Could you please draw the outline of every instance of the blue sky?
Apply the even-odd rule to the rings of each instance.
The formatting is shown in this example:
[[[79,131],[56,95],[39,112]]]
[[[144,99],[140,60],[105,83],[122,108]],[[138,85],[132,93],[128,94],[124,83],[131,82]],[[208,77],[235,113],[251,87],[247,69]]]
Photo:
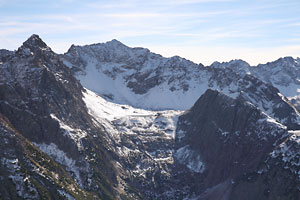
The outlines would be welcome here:
[[[300,57],[300,0],[149,0],[116,0],[112,1],[106,0],[59,0],[0,0],[0,48],[13,50],[17,48],[33,33],[39,34],[44,41],[55,51],[59,53],[66,52],[71,44],[81,45],[108,41],[113,39],[117,39],[129,46],[145,47],[157,53],[167,56],[179,55],[196,62],[208,65],[215,61],[228,61],[232,59],[243,59],[253,65],[274,60],[280,57],[287,56]]]

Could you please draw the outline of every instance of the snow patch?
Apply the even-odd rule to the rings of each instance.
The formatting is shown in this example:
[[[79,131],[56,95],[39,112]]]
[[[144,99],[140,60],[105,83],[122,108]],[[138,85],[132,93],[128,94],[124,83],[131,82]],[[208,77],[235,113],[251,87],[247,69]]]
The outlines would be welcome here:
[[[179,148],[176,152],[174,156],[180,163],[185,165],[191,170],[198,173],[203,173],[205,169],[205,166],[203,162],[201,161],[199,153],[196,152],[190,149],[189,145],[186,145],[186,146]]]
[[[175,132],[179,115],[183,112],[181,111],[172,110],[158,111],[152,111],[135,108],[131,107],[131,106],[112,103],[107,101],[103,98],[91,91],[87,89],[83,99],[86,104],[90,114],[100,123],[113,133],[112,137],[119,138],[120,133],[131,134],[136,134],[137,131],[143,133],[147,132],[152,133],[160,133],[165,134],[173,138],[175,137]]]
[[[43,152],[48,155],[52,158],[57,162],[66,167],[66,170],[72,173],[78,183],[78,184],[82,186],[82,182],[80,176],[80,172],[78,172],[82,169],[76,166],[76,161],[68,157],[65,152],[61,150],[53,143],[48,144],[42,143],[41,144],[33,143],[36,146]],[[83,169],[85,171],[87,171],[87,169]]]
[[[83,144],[82,146],[81,140],[87,136],[87,133],[84,131],[80,129],[74,129],[69,126],[62,121],[57,118],[54,114],[50,114],[51,118],[55,119],[59,123],[60,127],[61,128],[65,130],[65,131],[64,135],[67,136],[73,140],[76,144],[79,150],[82,150],[83,148]]]
[[[9,175],[9,178],[14,182],[18,196],[25,199],[37,199],[38,197],[38,193],[36,189],[30,180],[30,176],[23,173],[20,166],[19,161],[17,158],[12,159],[2,158],[1,160],[1,164],[6,167],[9,171],[11,175]]]

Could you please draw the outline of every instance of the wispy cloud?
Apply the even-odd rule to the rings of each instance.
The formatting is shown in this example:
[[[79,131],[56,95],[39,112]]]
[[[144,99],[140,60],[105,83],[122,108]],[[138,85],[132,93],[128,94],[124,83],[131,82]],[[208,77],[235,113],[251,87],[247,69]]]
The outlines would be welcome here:
[[[213,3],[229,2],[233,2],[237,0],[163,0],[165,1],[157,0],[153,0],[151,1],[145,1],[144,0],[143,5],[152,6],[157,6],[157,8],[159,8],[158,6],[162,6],[167,7],[167,6],[171,7],[178,6],[194,4]],[[95,2],[87,3],[87,7],[102,9],[100,8],[108,9],[137,7],[137,5],[141,4],[141,1],[137,0],[115,0],[117,1],[113,1],[105,3],[97,1]]]
[[[38,33],[58,52],[66,51],[71,43],[82,44],[101,42],[115,38],[121,40],[126,44],[149,47],[159,52],[163,50],[167,55],[178,54],[197,60],[216,57],[214,60],[224,60],[236,57],[262,60],[264,56],[270,58],[269,51],[276,55],[288,53],[288,49],[291,49],[290,54],[298,53],[297,46],[298,42],[297,38],[300,33],[300,15],[297,11],[300,7],[300,3],[295,0],[286,1],[278,0],[255,0],[251,1],[223,0],[154,0],[150,1],[130,0],[100,1],[88,1],[65,0],[61,1],[55,0],[47,3],[34,0],[29,0],[35,9],[20,0],[17,7],[11,5],[18,0],[0,0],[0,26],[0,48],[14,49],[32,33]]]

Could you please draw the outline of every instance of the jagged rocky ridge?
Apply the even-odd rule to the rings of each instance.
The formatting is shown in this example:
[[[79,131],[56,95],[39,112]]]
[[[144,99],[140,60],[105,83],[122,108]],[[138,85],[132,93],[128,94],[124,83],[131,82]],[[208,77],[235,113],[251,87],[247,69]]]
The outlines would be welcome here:
[[[7,183],[0,187],[0,199],[19,198],[39,199],[43,198],[60,199],[245,199],[296,199],[299,195],[299,158],[298,153],[299,115],[291,100],[283,95],[269,82],[251,74],[242,67],[220,67],[215,63],[210,67],[195,64],[179,57],[165,58],[141,48],[130,48],[115,40],[107,43],[82,47],[72,46],[66,55],[56,55],[37,35],[33,35],[15,52],[0,50],[0,84],[1,144],[6,151],[1,154],[1,170],[0,179]],[[138,105],[139,109],[125,104]],[[160,95],[161,98],[153,99],[154,95]]]
[[[251,67],[246,63],[242,61],[233,61],[229,63],[215,63],[209,67],[205,67],[201,64],[197,64],[177,56],[169,58],[165,58],[159,55],[152,53],[147,49],[139,48],[129,48],[115,39],[109,42],[84,46],[72,46],[62,58],[63,62],[73,70],[76,76],[84,86],[106,97],[111,101],[116,103],[127,104],[142,108],[151,109],[175,109],[184,110],[190,108],[199,97],[209,88],[218,90],[234,98],[239,96],[250,102],[275,119],[292,129],[298,129],[300,122],[298,111],[292,104],[292,99],[287,98],[267,80],[255,75],[261,74],[258,70],[252,73],[248,71],[253,68],[258,69],[263,67]],[[282,68],[297,68],[297,66],[286,67],[283,64]],[[294,76],[289,78],[298,81]],[[264,74],[268,75],[273,74],[266,72]],[[286,72],[279,76],[285,76]]]
[[[280,93],[287,97],[292,104],[293,104],[299,109],[300,89],[299,91],[300,81],[300,58],[295,59],[291,57],[284,57],[277,60],[273,62],[269,62],[265,64],[260,64],[257,66],[251,66],[244,61],[240,60],[235,60],[228,62],[222,63],[216,62],[212,64],[212,67],[217,68],[229,68],[237,72],[243,76],[247,74],[250,74],[270,84],[279,89]]]

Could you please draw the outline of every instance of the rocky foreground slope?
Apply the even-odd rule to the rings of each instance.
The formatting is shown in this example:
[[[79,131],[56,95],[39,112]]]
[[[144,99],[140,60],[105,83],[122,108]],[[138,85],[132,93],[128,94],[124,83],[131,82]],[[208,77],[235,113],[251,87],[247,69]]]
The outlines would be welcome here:
[[[267,71],[270,67],[258,66],[254,69],[241,61],[233,61],[229,63],[215,63],[209,67],[195,64],[179,57],[164,58],[143,48],[130,48],[115,40],[104,44],[98,44],[82,47],[74,46],[64,55],[56,55],[37,35],[33,35],[15,52],[0,49],[0,145],[3,149],[0,159],[0,180],[4,183],[0,187],[0,199],[225,199],[298,199],[300,193],[299,164],[299,116],[296,99],[277,89],[273,77],[289,76],[297,86],[297,76],[291,76],[299,69],[295,59],[288,58],[282,59],[292,61],[280,67],[287,69],[282,74],[272,67],[272,74],[265,72],[271,78],[265,79],[261,70]],[[274,63],[278,69],[283,61],[278,60]]]

